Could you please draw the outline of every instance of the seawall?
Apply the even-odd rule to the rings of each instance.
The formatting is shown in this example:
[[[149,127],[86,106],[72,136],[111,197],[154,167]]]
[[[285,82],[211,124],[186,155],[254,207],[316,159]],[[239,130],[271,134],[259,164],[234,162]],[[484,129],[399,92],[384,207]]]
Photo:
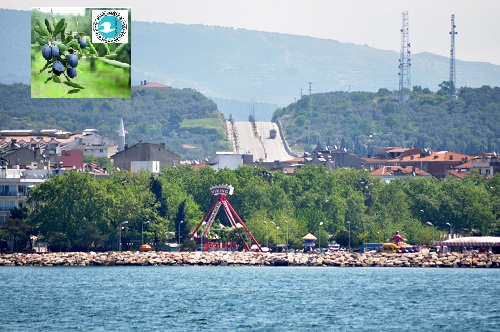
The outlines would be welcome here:
[[[0,266],[176,266],[195,265],[218,266],[312,266],[335,267],[409,267],[432,268],[500,268],[500,255],[496,254],[476,253],[442,253],[426,252],[399,254],[389,253],[353,253],[341,252],[317,254],[297,253],[221,252],[220,252],[103,252],[90,252],[34,253],[26,253],[0,254]]]

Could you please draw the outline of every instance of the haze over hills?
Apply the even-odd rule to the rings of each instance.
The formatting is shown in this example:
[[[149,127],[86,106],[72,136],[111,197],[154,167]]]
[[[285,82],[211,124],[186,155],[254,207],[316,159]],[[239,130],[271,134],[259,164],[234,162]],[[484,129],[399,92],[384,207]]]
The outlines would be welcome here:
[[[312,82],[312,92],[349,91],[361,91],[376,92],[379,88],[398,89],[398,52],[381,50],[366,46],[309,37],[222,27],[141,22],[134,21],[132,25],[132,56],[133,84],[138,85],[144,80],[166,83],[179,88],[193,88],[212,98],[273,104],[283,106],[290,104],[301,97],[301,88],[304,95],[309,94],[308,82]],[[24,82],[29,83],[30,56],[29,51],[29,24],[20,25],[19,22],[29,22],[29,11],[0,10],[0,41],[4,47],[0,48],[0,83]],[[437,92],[438,85],[449,78],[449,58],[428,53],[412,54],[411,78],[413,86],[418,85]],[[487,63],[457,61],[457,86],[479,87],[483,85],[500,86],[500,66]],[[455,52],[460,58],[460,48]]]

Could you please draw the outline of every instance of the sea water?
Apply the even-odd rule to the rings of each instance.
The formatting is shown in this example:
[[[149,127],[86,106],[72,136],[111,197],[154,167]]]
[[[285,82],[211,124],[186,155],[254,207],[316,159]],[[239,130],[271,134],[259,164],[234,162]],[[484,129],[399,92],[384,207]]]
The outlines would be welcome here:
[[[287,267],[182,267],[0,267],[0,331],[268,331],[500,331],[500,269],[381,268]]]

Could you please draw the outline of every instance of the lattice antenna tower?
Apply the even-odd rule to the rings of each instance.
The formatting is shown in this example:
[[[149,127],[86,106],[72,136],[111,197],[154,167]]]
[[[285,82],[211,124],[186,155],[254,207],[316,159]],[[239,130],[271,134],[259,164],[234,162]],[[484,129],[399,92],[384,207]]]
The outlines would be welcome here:
[[[451,36],[450,60],[450,71],[449,75],[450,91],[450,95],[454,96],[456,89],[456,78],[455,57],[455,36],[458,32],[455,31],[456,26],[455,23],[455,16],[453,13],[451,16],[451,30],[449,33]]]
[[[404,11],[402,14],[402,18],[401,39],[401,47],[399,63],[399,87],[400,101],[403,101],[405,98],[405,89],[411,90],[411,77],[410,73],[411,61],[411,56],[409,34],[409,29],[408,12]]]

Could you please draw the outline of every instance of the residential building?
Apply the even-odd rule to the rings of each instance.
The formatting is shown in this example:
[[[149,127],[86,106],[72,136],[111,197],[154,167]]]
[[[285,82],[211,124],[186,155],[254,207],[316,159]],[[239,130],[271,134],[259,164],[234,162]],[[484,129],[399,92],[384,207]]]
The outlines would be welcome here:
[[[248,154],[239,154],[231,152],[216,152],[216,156],[205,163],[216,170],[227,168],[233,170],[240,166],[251,163],[253,159],[253,156]]]
[[[500,159],[496,152],[491,153],[486,153],[479,156],[472,161],[472,166],[473,170],[478,172],[479,174],[484,176],[491,177],[495,174],[500,172]]]
[[[416,167],[426,172],[439,179],[445,178],[449,171],[460,165],[465,163],[473,158],[472,156],[448,151],[439,151],[437,152],[425,149],[424,150],[416,149],[407,149],[406,151],[400,154],[398,158],[381,158],[380,155],[376,158],[362,158],[364,167],[371,171],[373,171],[384,166],[397,166]],[[391,157],[390,153],[387,157]]]
[[[160,168],[166,167],[172,167],[180,164],[180,156],[166,149],[164,143],[160,144],[148,143],[139,143],[129,147],[125,146],[124,150],[116,153],[115,155],[111,156],[115,167],[120,169],[131,170],[131,161],[159,161],[160,165]]]
[[[0,168],[0,224],[5,222],[10,215],[10,211],[14,208],[21,208],[25,206],[31,188],[45,181],[50,175],[48,170],[29,169],[13,168],[8,168],[4,166]]]
[[[383,166],[369,173],[374,177],[380,178],[382,181],[387,183],[393,180],[406,180],[411,178],[420,177],[432,177],[432,175],[414,166]]]
[[[90,156],[108,158],[113,155],[118,151],[118,144],[113,140],[100,135],[94,132],[85,132],[85,134],[78,137],[64,145],[61,149],[63,151],[71,150],[82,151],[84,156]]]

